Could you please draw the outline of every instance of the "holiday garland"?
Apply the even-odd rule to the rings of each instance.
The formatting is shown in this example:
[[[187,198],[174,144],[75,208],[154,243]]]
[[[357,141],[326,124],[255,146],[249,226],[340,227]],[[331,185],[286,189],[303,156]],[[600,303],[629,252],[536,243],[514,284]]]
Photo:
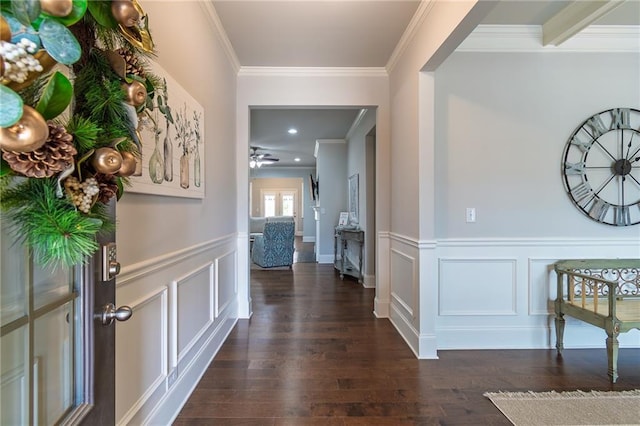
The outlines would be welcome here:
[[[16,240],[27,245],[37,262],[45,266],[71,266],[83,262],[98,249],[96,238],[98,233],[113,229],[114,225],[106,213],[106,204],[121,197],[130,176],[141,173],[141,141],[138,129],[138,116],[151,116],[150,111],[162,104],[156,100],[164,89],[162,80],[148,71],[145,60],[155,53],[146,15],[136,0],[0,0],[0,106],[0,199],[3,216]]]

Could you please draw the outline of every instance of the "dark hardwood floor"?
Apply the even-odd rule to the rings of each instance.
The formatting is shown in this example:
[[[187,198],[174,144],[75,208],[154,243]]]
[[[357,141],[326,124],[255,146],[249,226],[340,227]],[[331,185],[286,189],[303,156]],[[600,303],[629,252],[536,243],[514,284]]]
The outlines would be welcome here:
[[[376,319],[372,313],[374,290],[364,289],[353,280],[341,281],[330,265],[303,263],[293,265],[293,270],[251,271],[251,287],[254,313],[250,320],[241,320],[229,336],[176,420],[175,425],[504,425],[511,424],[482,394],[487,391],[610,390],[640,389],[640,349],[622,349],[619,360],[619,379],[616,385],[609,384],[603,331],[602,349],[565,350],[563,358],[557,360],[555,350],[439,351],[439,360],[418,360],[387,319]]]

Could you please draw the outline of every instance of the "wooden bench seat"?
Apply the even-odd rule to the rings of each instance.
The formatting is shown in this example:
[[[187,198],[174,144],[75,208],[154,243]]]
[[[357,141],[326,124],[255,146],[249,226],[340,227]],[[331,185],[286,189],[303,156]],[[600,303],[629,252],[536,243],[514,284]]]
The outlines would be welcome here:
[[[618,335],[633,329],[640,329],[640,259],[580,259],[578,260],[562,260],[555,263],[554,268],[557,275],[557,296],[555,304],[556,347],[560,356],[563,348],[563,338],[565,322],[564,316],[568,315],[603,329],[607,335],[606,343],[608,359],[608,373],[613,383],[617,382]]]

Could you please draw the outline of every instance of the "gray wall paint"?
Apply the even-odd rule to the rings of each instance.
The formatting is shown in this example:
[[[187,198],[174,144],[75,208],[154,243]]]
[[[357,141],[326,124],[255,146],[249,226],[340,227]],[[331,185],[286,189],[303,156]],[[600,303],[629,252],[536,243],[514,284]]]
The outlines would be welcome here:
[[[640,236],[638,227],[613,227],[597,223],[584,215],[572,204],[564,189],[561,177],[561,159],[565,143],[576,127],[592,114],[615,107],[638,107],[640,103],[640,56],[635,54],[595,53],[555,53],[551,54],[521,53],[454,53],[436,71],[436,233],[439,238],[484,237],[621,237]],[[476,207],[477,223],[465,223],[465,207]]]
[[[348,155],[347,176],[351,176],[358,173],[359,177],[359,225],[361,229],[365,230],[365,241],[367,242],[375,240],[375,230],[368,217],[367,199],[367,195],[372,196],[369,189],[374,187],[374,171],[367,168],[367,148],[366,146],[367,136],[376,124],[376,110],[372,108],[367,110],[361,118],[357,125],[350,133],[348,139]],[[366,275],[374,275],[374,268],[375,264],[373,254],[373,246],[367,243],[365,246],[365,253],[363,258],[364,264],[363,268]]]
[[[334,229],[338,222],[340,212],[347,210],[347,146],[345,141],[321,141],[318,146],[317,163],[317,174],[319,181],[319,205],[321,209],[320,215],[319,232],[316,236],[316,251],[321,256],[334,256],[334,243],[333,239]]]

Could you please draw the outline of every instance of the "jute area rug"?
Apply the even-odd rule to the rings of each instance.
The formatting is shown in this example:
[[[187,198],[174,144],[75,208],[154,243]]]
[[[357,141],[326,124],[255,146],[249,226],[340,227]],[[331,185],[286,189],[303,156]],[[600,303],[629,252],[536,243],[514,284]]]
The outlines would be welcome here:
[[[640,389],[631,391],[611,392],[593,391],[589,392],[577,391],[559,393],[554,391],[538,393],[532,392],[500,392],[494,393],[488,392],[484,394],[515,426],[588,425],[640,425]]]

